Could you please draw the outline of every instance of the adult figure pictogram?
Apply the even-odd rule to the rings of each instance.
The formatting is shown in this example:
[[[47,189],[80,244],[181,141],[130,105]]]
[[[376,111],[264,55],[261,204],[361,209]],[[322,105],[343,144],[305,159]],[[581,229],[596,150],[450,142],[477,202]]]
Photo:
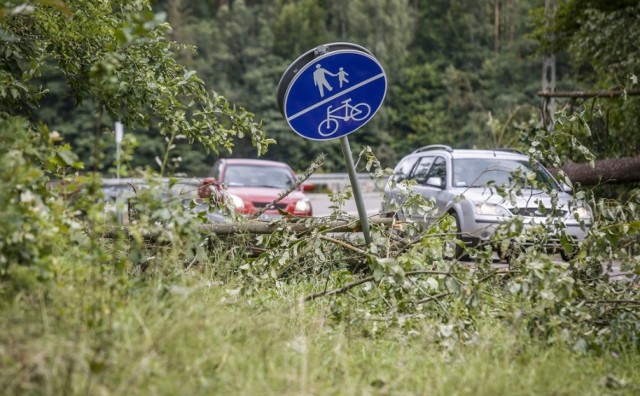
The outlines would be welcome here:
[[[321,64],[317,64],[316,69],[313,73],[314,85],[319,88],[320,97],[324,97],[324,91],[325,87],[328,91],[334,90],[327,80],[326,75],[334,76],[335,77],[336,75],[321,67]]]

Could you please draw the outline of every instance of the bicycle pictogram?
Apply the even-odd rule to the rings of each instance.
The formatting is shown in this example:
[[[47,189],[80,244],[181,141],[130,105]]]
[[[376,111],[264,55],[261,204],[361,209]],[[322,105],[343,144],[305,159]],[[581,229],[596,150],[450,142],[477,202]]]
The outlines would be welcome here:
[[[340,124],[339,120],[346,121],[354,120],[355,121],[362,121],[368,117],[371,111],[369,104],[365,103],[361,103],[354,105],[350,105],[351,99],[342,100],[342,105],[332,110],[332,106],[328,106],[327,111],[327,118],[320,123],[318,127],[318,133],[324,137],[331,136],[337,132]]]

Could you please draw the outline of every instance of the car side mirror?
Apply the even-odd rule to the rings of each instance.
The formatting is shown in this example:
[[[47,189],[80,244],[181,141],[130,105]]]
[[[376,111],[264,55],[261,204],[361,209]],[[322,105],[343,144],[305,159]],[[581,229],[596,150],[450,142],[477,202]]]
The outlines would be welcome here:
[[[406,175],[404,173],[400,172],[394,172],[392,176],[392,180],[398,183],[406,179]]]
[[[573,194],[573,188],[570,186],[564,183],[561,183],[561,187],[563,192],[570,194]]]
[[[439,188],[443,188],[443,182],[442,178],[438,177],[431,177],[427,179],[426,184],[426,185]]]

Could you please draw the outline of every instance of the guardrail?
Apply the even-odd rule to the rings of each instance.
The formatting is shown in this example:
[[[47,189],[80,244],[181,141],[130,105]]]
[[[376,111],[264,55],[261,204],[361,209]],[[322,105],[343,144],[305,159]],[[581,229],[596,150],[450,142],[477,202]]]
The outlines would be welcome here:
[[[312,184],[325,187],[327,189],[333,192],[341,191],[351,184],[347,173],[328,173],[324,174],[312,174],[307,181]],[[360,188],[364,192],[377,191],[382,189],[383,182],[374,180],[371,175],[366,173],[359,173],[356,174]]]
[[[351,184],[347,173],[325,173],[321,174],[313,174],[306,181],[317,186],[317,191],[327,190],[333,192],[341,191]],[[146,181],[140,178],[103,178],[103,190],[106,196],[112,198],[116,197],[124,190],[133,190],[139,187],[148,185]],[[177,178],[172,189],[181,194],[189,196],[197,194],[197,188],[201,183],[204,178]],[[357,177],[360,187],[363,192],[381,191],[384,181],[376,181],[368,173],[358,173]],[[169,184],[170,178],[164,178],[162,183]]]

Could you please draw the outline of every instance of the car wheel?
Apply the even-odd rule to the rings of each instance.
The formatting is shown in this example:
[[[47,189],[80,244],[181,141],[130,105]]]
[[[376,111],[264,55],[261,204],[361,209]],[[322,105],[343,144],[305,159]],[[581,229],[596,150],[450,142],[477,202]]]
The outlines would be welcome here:
[[[505,247],[501,244],[498,245],[496,249],[500,259],[505,261],[510,264],[511,263],[520,256],[521,252],[522,253],[520,245],[515,241],[511,240],[513,241],[509,241],[508,245]]]
[[[449,242],[451,249],[454,253],[454,258],[460,260],[468,260],[469,256],[465,252],[465,250],[460,244],[462,240],[462,234],[461,230],[460,223],[458,216],[454,211],[449,215],[454,219],[454,223],[455,229],[454,229],[456,241]]]
[[[577,256],[579,252],[577,247],[574,247],[570,253],[563,249],[560,250],[560,254],[563,261],[568,262],[570,261]]]

